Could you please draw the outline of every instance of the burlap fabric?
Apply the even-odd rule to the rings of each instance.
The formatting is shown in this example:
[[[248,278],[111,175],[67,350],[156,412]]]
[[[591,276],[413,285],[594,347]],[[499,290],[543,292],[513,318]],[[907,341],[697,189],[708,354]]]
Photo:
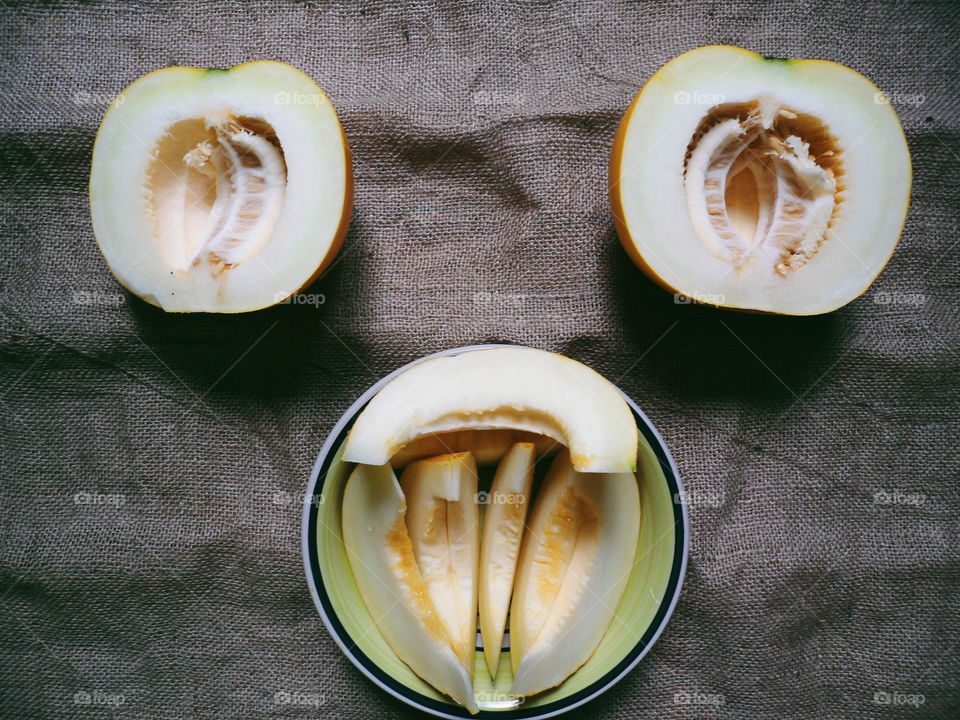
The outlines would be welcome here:
[[[3,481],[0,562],[3,717],[224,718],[283,717],[382,718],[417,714],[374,687],[348,662],[325,631],[308,595],[300,557],[300,502],[312,462],[335,420],[367,386],[402,363],[445,347],[486,342],[521,343],[565,353],[594,366],[636,399],[666,436],[692,498],[690,568],[676,613],[656,647],[626,679],[579,714],[597,718],[956,718],[960,712],[960,553],[957,546],[957,370],[958,50],[960,7],[955,3],[552,3],[384,8],[374,3],[2,3],[0,37]],[[678,304],[637,272],[617,243],[609,215],[605,173],[614,130],[631,97],[661,64],[684,50],[708,43],[735,43],[770,55],[835,59],[865,73],[896,102],[914,158],[914,199],[904,238],[889,267],[866,297],[829,316],[801,319],[740,315]],[[124,293],[108,272],[92,238],[86,188],[96,127],[111,97],[139,75],[170,64],[223,67],[266,57],[306,70],[333,98],[354,149],[357,196],[353,221],[339,262],[311,288],[315,303],[234,316],[169,316]]]

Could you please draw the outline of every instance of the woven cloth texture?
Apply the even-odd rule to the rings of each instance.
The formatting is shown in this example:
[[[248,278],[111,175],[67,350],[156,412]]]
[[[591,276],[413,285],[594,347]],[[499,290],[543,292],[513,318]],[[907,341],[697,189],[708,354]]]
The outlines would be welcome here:
[[[613,689],[576,712],[588,718],[957,718],[960,714],[960,551],[958,547],[958,280],[960,4],[934,3],[741,2],[425,4],[386,7],[370,2],[11,3],[0,8],[0,319],[3,476],[0,493],[0,715],[9,718],[379,718],[420,716],[373,685],[352,666],[325,630],[309,596],[300,560],[300,507],[312,463],[335,421],[365,388],[403,363],[439,349],[485,342],[520,343],[567,354],[594,367],[633,396],[664,435],[692,498],[690,563],[676,613],[648,657]],[[772,56],[833,59],[867,75],[894,100],[915,161],[912,206],[901,244],[869,294],[835,313],[810,319],[744,315],[677,303],[635,269],[615,238],[607,197],[607,163],[616,126],[632,97],[663,62],[698,45],[735,44]],[[112,97],[140,75],[164,66],[226,67],[258,59],[284,60],[313,77],[336,105],[355,155],[356,201],[350,232],[336,264],[308,290],[317,301],[237,316],[168,315],[127,294],[110,275],[94,241],[86,196],[91,153],[99,121]]]

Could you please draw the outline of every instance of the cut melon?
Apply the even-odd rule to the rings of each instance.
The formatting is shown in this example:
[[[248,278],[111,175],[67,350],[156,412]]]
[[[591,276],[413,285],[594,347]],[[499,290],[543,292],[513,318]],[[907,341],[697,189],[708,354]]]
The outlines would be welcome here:
[[[512,600],[510,620],[511,657],[514,673],[513,696],[533,695],[560,684],[590,658],[609,627],[626,586],[636,553],[640,522],[640,501],[636,477],[631,473],[596,474],[575,472],[566,451],[556,457],[537,497],[524,538]]]
[[[370,615],[386,641],[401,660],[428,683],[458,701],[472,713],[478,712],[470,675],[445,626],[444,617],[437,608],[416,560],[406,521],[407,502],[390,466],[358,465],[349,478],[343,495],[343,540],[353,575]]]
[[[143,299],[168,311],[245,312],[277,304],[311,283],[334,258],[346,232],[352,205],[351,152],[334,108],[322,90],[302,72],[279,62],[254,62],[223,70],[177,67],[151,72],[125,89],[108,109],[95,140],[90,181],[90,201],[94,232],[107,264],[122,285]]]
[[[455,651],[468,675],[472,677],[476,642],[478,590],[477,581],[479,557],[479,511],[477,499],[477,469],[471,453],[465,452],[440,456],[412,463],[403,473],[399,482],[407,502],[406,525],[417,564],[425,586]]]
[[[589,367],[558,354],[522,347],[498,347],[468,351],[455,356],[435,357],[416,364],[390,380],[360,413],[347,439],[344,455],[346,461],[377,465],[387,463],[398,450],[419,437],[456,430],[508,428],[545,435],[567,446],[575,469],[587,472],[635,471],[638,436],[632,413],[617,388]]]
[[[527,511],[530,504],[536,454],[535,444],[522,442],[513,445],[501,461],[485,499],[485,509],[481,547],[479,589],[479,618],[485,658],[491,678],[496,678],[504,632]]]
[[[529,432],[506,429],[495,429],[491,430],[461,430],[420,437],[407,444],[394,454],[389,464],[396,469],[404,468],[413,461],[442,454],[469,451],[473,456],[477,464],[482,466],[497,463],[516,442],[534,443],[537,455],[544,455],[559,449],[559,444],[552,438]]]
[[[617,133],[611,155],[609,184],[612,215],[622,243],[635,264],[684,303],[695,302],[736,309],[795,315],[812,315],[836,310],[865,292],[884,267],[898,242],[908,210],[912,163],[903,131],[892,105],[869,80],[849,68],[827,61],[766,58],[739,48],[712,46],[689,51],[669,62],[649,80],[627,110]]]

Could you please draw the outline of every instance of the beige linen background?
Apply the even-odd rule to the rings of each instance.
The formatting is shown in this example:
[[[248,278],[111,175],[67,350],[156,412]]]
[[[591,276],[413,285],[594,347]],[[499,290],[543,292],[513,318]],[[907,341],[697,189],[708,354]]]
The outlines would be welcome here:
[[[361,677],[326,633],[307,592],[300,558],[300,504],[312,462],[333,422],[366,387],[402,363],[446,347],[485,342],[521,343],[565,353],[596,367],[638,401],[665,436],[692,496],[690,568],[675,615],[652,652],[617,687],[578,714],[593,718],[956,718],[960,713],[960,552],[958,548],[958,253],[960,7],[955,3],[594,3],[412,4],[389,8],[373,2],[247,4],[235,2],[14,4],[0,8],[0,341],[3,474],[0,493],[0,715],[7,718],[384,718],[416,715]],[[738,44],[769,55],[834,59],[866,74],[895,101],[915,160],[914,196],[903,240],[885,273],[866,296],[830,316],[802,319],[741,315],[678,304],[633,268],[616,240],[607,205],[606,163],[617,123],[633,95],[660,65],[681,52],[706,43]],[[124,293],[108,272],[92,238],[86,192],[92,141],[109,99],[144,72],[170,65],[225,67],[256,59],[285,60],[313,76],[336,104],[354,150],[357,194],[352,226],[337,264],[308,290],[316,302],[233,317],[167,315]]]

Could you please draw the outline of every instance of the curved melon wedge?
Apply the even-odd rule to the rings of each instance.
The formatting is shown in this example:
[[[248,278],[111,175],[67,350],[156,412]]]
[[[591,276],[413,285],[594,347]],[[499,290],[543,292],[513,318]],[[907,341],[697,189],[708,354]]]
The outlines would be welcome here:
[[[412,544],[405,525],[406,504],[403,493],[390,466],[358,465],[346,484],[343,501],[343,539],[354,578],[372,618],[386,641],[401,660],[428,683],[461,703],[472,713],[478,712],[469,674],[454,651],[440,616],[431,599],[415,559]]]
[[[478,592],[477,579],[479,556],[479,514],[477,502],[477,469],[471,453],[466,452],[439,456],[413,463],[402,474],[400,484],[407,502],[406,525],[423,581],[454,649],[468,674],[472,677],[475,651]]]
[[[560,684],[590,658],[610,625],[626,586],[635,555],[640,525],[640,502],[636,478],[632,473],[586,474],[574,471],[566,453],[561,453],[553,463],[533,509],[523,545],[511,609],[511,657],[515,674],[511,695],[524,696],[538,693]]]
[[[496,678],[505,626],[533,480],[536,449],[532,442],[515,443],[503,458],[496,471],[487,500],[481,547],[479,590],[479,617],[485,657],[491,678]]]
[[[547,435],[568,447],[575,469],[587,472],[618,472],[635,471],[638,439],[635,422],[627,404],[615,386],[587,366],[558,354],[522,347],[499,347],[462,352],[458,355],[432,358],[410,367],[387,383],[360,414],[347,439],[344,455],[345,461],[377,465],[387,463],[397,450],[418,437],[455,430],[508,428]]]

